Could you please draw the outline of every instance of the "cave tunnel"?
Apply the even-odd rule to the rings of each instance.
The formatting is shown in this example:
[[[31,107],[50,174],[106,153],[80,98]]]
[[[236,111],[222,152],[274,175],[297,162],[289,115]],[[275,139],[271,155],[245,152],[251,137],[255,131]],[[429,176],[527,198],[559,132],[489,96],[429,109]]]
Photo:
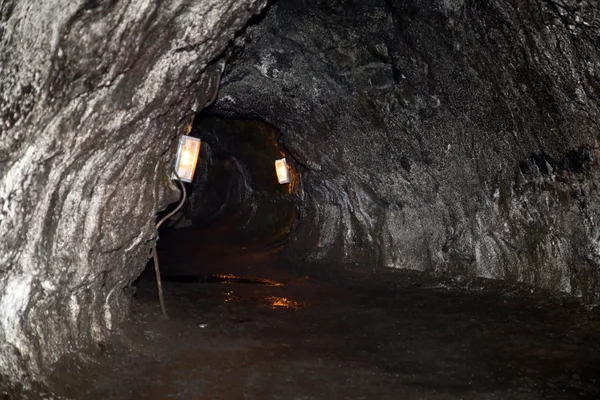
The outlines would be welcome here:
[[[600,124],[600,6],[593,1],[505,0],[336,0],[62,1],[4,0],[0,10],[0,399],[427,399],[600,399]],[[202,143],[192,179],[183,182],[175,176],[180,140],[189,137]],[[276,161],[284,158],[289,179],[279,179]]]
[[[157,249],[158,260],[163,260],[162,269],[159,273],[163,282],[261,282],[261,268],[268,268],[282,251],[289,236],[300,223],[299,219],[301,202],[298,196],[300,176],[291,156],[282,145],[280,132],[273,126],[258,118],[242,118],[220,117],[203,112],[198,115],[190,127],[190,136],[201,139],[198,173],[191,182],[179,182],[186,188],[186,197],[168,207],[158,215],[157,222],[164,221],[158,233],[159,239]],[[286,159],[287,173],[284,180],[280,183],[275,162]],[[150,260],[141,278],[155,280],[154,260]]]

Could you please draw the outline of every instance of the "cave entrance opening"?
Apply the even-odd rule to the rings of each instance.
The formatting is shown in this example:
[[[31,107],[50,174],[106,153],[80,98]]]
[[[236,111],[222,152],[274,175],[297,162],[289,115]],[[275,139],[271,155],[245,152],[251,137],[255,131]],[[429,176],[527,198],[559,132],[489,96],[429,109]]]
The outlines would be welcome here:
[[[193,181],[189,183],[184,183],[188,196],[181,210],[160,227],[157,248],[167,310],[178,305],[172,298],[177,286],[185,283],[200,284],[213,283],[279,285],[278,277],[282,276],[275,265],[289,237],[299,223],[299,204],[297,194],[299,186],[299,175],[295,165],[281,144],[280,134],[276,128],[260,119],[229,118],[200,114],[194,122],[190,135],[202,139],[200,158]],[[286,157],[289,173],[289,183],[279,184],[275,162]],[[137,285],[139,289],[154,278],[154,266],[151,259]],[[176,202],[160,213],[159,219],[176,207]],[[274,303],[285,304],[285,299],[269,295]]]

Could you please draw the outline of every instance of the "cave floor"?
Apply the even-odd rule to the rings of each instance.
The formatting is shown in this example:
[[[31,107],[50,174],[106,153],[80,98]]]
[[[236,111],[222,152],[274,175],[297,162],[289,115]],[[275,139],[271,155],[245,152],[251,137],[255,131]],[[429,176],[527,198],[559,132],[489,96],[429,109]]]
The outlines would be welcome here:
[[[191,227],[161,237],[161,263],[166,280],[164,284],[169,320],[162,319],[152,274],[138,282],[132,317],[121,334],[105,345],[101,358],[95,362],[87,377],[87,388],[73,382],[72,389],[86,392],[77,398],[97,399],[415,399],[600,399],[600,316],[596,309],[591,311],[568,300],[523,288],[479,280],[470,281],[442,280],[411,272],[385,271],[364,279],[311,278],[273,262],[278,251],[242,249],[240,243],[224,246],[215,233],[199,234]]]

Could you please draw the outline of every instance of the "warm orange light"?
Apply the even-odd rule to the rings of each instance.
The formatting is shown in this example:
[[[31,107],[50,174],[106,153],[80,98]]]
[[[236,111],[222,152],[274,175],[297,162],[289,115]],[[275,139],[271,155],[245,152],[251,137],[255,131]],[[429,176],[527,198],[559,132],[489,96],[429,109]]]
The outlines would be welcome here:
[[[192,182],[196,167],[201,146],[201,140],[184,134],[180,139],[179,144],[176,163],[176,171],[181,180],[185,182]]]
[[[283,159],[276,160],[275,163],[275,167],[277,175],[278,181],[281,184],[289,183],[290,181],[290,175],[288,167],[285,158],[281,158]]]
[[[299,309],[305,307],[302,303],[288,299],[289,298],[272,296],[266,298],[269,304],[273,308],[278,308]]]

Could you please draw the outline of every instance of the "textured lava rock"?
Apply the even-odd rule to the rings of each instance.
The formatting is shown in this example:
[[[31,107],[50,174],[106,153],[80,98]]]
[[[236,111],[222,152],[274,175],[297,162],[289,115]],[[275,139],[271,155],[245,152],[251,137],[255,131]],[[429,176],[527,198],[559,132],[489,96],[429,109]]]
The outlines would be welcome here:
[[[289,250],[290,256],[307,255],[306,261],[387,266],[520,281],[597,300],[600,259],[597,137],[600,132],[600,14],[597,2],[566,0],[427,1],[415,0],[291,0],[275,4],[261,23],[249,29],[236,43],[215,108],[217,115],[259,116],[281,129],[288,154],[302,166],[304,218]]]
[[[98,342],[117,326],[127,312],[127,297],[123,291],[142,270],[155,236],[155,211],[177,198],[177,192],[164,175],[172,159],[173,142],[196,112],[211,100],[218,84],[223,65],[214,62],[238,29],[265,5],[259,0],[215,0],[166,2],[142,1],[5,1],[0,2],[0,222],[0,374],[10,382],[28,384],[33,380],[42,380],[63,355]]]

